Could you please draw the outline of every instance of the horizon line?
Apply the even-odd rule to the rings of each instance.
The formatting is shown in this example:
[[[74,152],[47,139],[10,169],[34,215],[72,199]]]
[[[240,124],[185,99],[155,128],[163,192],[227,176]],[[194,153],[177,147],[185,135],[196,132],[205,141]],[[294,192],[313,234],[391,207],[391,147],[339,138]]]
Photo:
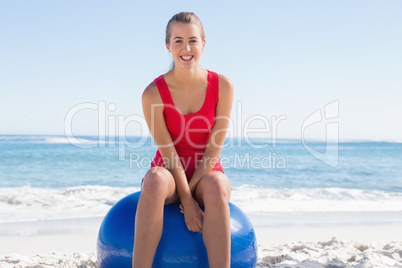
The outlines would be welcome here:
[[[132,138],[136,137],[141,138],[141,137],[152,138],[151,135],[144,136],[136,135],[128,135],[120,136],[114,135],[110,136],[106,136],[94,134],[87,134],[71,136],[67,136],[64,134],[6,134],[0,133],[0,136],[22,136],[31,137],[35,136],[40,137],[62,137],[68,139],[68,138],[91,137],[97,137],[102,140],[106,138],[108,139],[112,138],[128,137]],[[385,142],[398,143],[402,143],[402,139],[383,139],[379,138],[373,139],[360,139],[352,138],[332,139],[328,140],[326,139],[314,138],[305,138],[304,141],[311,142],[331,142],[329,143],[338,142],[344,143],[349,142]],[[302,141],[300,137],[297,138],[293,137],[286,137],[282,138],[276,137],[275,140],[278,141]],[[250,137],[247,139],[254,140],[258,139],[263,140],[272,140],[272,137]],[[225,137],[225,140],[230,139],[246,139],[246,136],[235,136],[231,137]]]

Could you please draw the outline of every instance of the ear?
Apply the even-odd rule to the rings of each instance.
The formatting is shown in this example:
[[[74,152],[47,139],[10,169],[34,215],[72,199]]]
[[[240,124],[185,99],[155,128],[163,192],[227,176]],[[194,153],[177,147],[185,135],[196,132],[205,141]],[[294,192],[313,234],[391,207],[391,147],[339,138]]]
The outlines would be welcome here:
[[[202,50],[203,50],[205,46],[206,40],[205,39],[201,42],[203,43],[202,46]]]
[[[171,53],[170,46],[170,44],[166,43],[166,47],[169,52],[170,53]]]

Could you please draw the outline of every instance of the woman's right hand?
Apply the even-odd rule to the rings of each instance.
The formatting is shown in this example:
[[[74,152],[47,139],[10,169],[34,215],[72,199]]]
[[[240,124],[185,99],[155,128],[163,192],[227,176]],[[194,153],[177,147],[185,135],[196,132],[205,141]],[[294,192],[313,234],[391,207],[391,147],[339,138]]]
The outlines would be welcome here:
[[[184,215],[186,224],[188,229],[193,232],[202,232],[204,213],[201,209],[198,203],[192,198],[191,199],[184,203],[180,204],[180,207],[181,211]]]

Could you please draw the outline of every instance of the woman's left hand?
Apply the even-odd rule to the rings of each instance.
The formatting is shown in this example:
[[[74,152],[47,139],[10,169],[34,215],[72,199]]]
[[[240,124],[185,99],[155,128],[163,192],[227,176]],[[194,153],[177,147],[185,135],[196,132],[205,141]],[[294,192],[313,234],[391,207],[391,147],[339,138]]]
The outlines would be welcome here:
[[[189,230],[193,232],[201,232],[202,234],[202,229],[203,223],[204,213],[201,209],[198,204],[194,199],[190,204],[186,206],[186,210],[182,204],[180,204],[180,212],[184,214],[185,218],[186,224]]]

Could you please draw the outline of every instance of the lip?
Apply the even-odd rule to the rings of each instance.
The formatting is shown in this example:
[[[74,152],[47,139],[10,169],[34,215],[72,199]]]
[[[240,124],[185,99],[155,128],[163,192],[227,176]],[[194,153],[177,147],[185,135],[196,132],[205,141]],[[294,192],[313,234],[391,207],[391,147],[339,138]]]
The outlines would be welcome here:
[[[193,55],[182,55],[180,56],[181,60],[188,62],[192,60],[194,57]],[[183,58],[184,57],[186,58]]]

